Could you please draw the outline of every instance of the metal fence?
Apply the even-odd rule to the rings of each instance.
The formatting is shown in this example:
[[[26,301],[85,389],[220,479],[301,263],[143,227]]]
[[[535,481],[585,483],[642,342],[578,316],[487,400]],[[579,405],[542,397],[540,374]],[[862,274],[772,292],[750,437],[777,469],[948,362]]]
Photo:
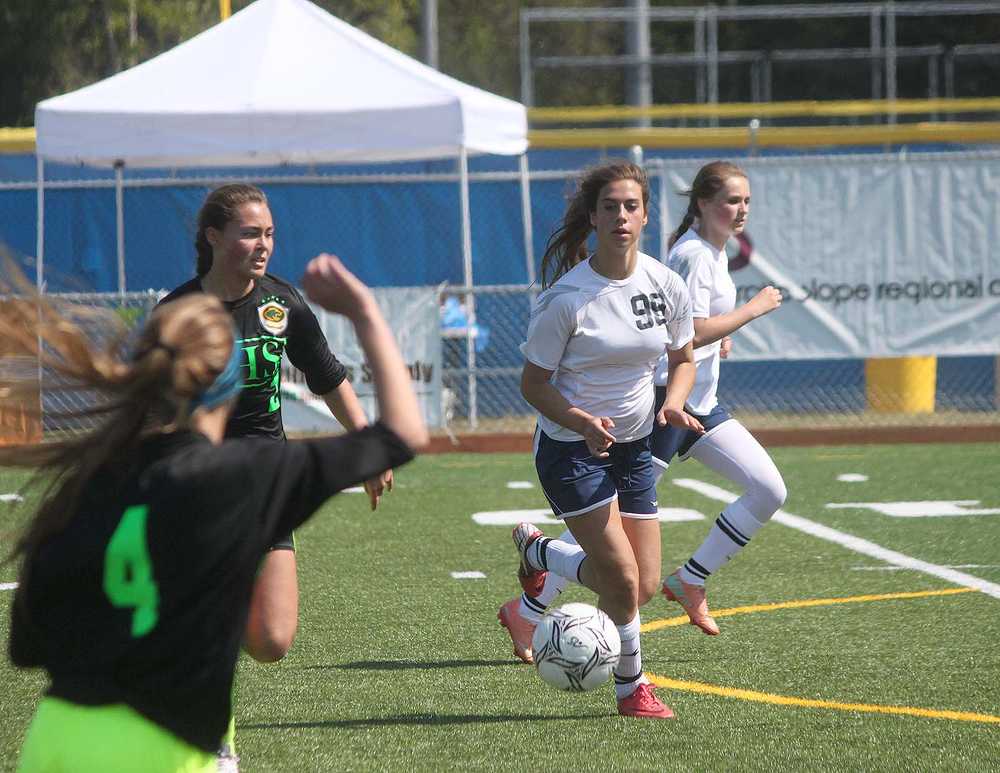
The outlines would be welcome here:
[[[764,429],[939,425],[1000,423],[1000,359],[988,357],[938,357],[923,360],[930,371],[919,375],[899,392],[876,385],[865,375],[869,366],[865,359],[778,360],[722,362],[719,401],[751,427]],[[519,392],[522,359],[518,347],[524,340],[531,300],[538,288],[498,286],[472,288],[468,294],[475,297],[478,347],[471,370],[465,337],[442,337],[446,414],[450,432],[528,432],[533,428],[534,414]]]
[[[81,327],[94,344],[101,347],[127,347],[135,330],[143,323],[156,304],[160,293],[148,291],[140,293],[111,294],[97,293],[57,294],[49,296],[50,301],[68,318]],[[83,408],[99,405],[102,397],[91,391],[78,389],[68,384],[49,367],[40,369],[40,403],[42,407],[43,431],[47,437],[56,437],[62,433],[87,431],[101,422],[99,418],[75,415]]]
[[[989,77],[999,47],[993,42],[957,41],[946,46],[935,40],[921,41],[922,45],[905,45],[901,28],[909,18],[939,17],[945,23],[951,16],[990,21],[1000,15],[1000,6],[995,1],[800,3],[730,7],[710,4],[681,7],[652,6],[645,0],[631,0],[629,7],[585,8],[533,7],[520,11],[521,102],[534,107],[540,72],[556,69],[557,78],[566,78],[565,70],[601,68],[627,72],[631,105],[647,105],[654,101],[653,67],[683,72],[686,77],[661,80],[664,85],[689,84],[693,93],[681,98],[686,101],[717,103],[749,94],[752,101],[800,99],[811,93],[822,93],[831,80],[842,79],[845,61],[858,62],[852,82],[860,91],[853,96],[893,100],[903,95],[939,97],[943,80],[945,97],[967,92],[968,87],[956,73],[956,65],[975,66],[981,80]],[[775,38],[767,24],[794,21],[809,22],[853,20],[855,48],[816,47],[807,49],[782,49],[769,44]],[[590,56],[558,49],[559,40],[554,34],[542,35],[538,28],[583,24],[605,27],[616,24],[628,26],[627,54]],[[650,24],[672,25],[672,42],[690,40],[690,50],[654,53],[650,48]],[[724,36],[738,25],[755,30],[762,44],[752,51],[726,49]],[[800,70],[812,63],[837,61],[841,67],[824,67],[805,79]],[[782,94],[774,88],[775,75],[785,75]],[[978,28],[970,24],[964,34],[974,37]],[[660,102],[678,101],[676,92],[671,98],[659,97]]]
[[[370,283],[391,276],[384,284],[440,286],[464,308],[467,324],[441,324],[443,429],[450,432],[524,432],[533,426],[533,413],[520,395],[521,354],[532,296],[540,289],[531,282],[545,239],[562,214],[566,194],[579,169],[532,170],[528,191],[518,171],[474,171],[470,177],[474,219],[472,224],[476,284],[463,286],[455,175],[446,173],[341,178],[321,175],[252,178],[268,188],[281,232],[278,256],[311,257],[331,232],[343,240],[359,230],[358,204],[376,225],[360,269]],[[873,383],[864,358],[724,362],[719,399],[751,427],[838,427],[997,423],[1000,386],[996,356],[987,356],[935,358],[916,386],[926,398],[916,408],[906,394],[884,394],[884,384]],[[130,286],[170,287],[191,275],[190,249],[190,227],[202,193],[215,179],[125,179],[125,218],[115,217],[113,184],[106,181],[54,181],[48,206],[60,210],[46,218],[46,227],[63,227],[81,249],[62,264],[64,272],[84,278],[104,272],[112,288],[116,282],[116,224],[124,222],[125,265]],[[659,160],[650,164],[652,195],[643,249],[653,255],[665,255],[666,234],[676,225],[666,203],[677,187],[669,165]],[[61,296],[62,300],[104,308],[134,323],[155,305],[155,292],[110,292]],[[79,429],[59,416],[63,409],[86,397],[69,393],[50,377],[42,380],[46,432]],[[34,205],[30,183],[0,183],[0,224],[22,217]],[[798,165],[843,163],[839,157],[798,158]],[[167,260],[174,255],[169,278],[152,272]],[[300,266],[277,265],[280,275],[299,276]],[[415,269],[417,246],[422,245],[425,263]],[[95,195],[90,201],[80,199],[88,189]],[[408,276],[423,277],[417,281],[399,281]],[[164,249],[161,240],[176,240]]]
[[[930,387],[932,401],[916,411],[906,410],[903,395],[880,392],[867,382],[865,360],[723,362],[719,401],[751,427],[763,429],[934,425],[944,429],[955,424],[974,425],[1000,423],[1000,368],[995,357],[939,357],[929,363],[934,373],[921,379],[920,390]],[[521,286],[452,288],[462,300],[475,297],[476,325],[472,337],[466,328],[441,328],[443,430],[451,434],[531,432],[535,414],[521,396],[519,386],[523,361],[519,349],[526,331],[530,306],[538,288]],[[129,325],[140,324],[156,303],[157,293],[56,295],[57,300],[103,311],[85,326],[93,340],[109,344],[108,326],[101,322],[110,313]],[[43,370],[40,386],[46,436],[91,429],[94,419],[68,420],[65,414],[97,399],[92,393],[69,390],[51,371]]]

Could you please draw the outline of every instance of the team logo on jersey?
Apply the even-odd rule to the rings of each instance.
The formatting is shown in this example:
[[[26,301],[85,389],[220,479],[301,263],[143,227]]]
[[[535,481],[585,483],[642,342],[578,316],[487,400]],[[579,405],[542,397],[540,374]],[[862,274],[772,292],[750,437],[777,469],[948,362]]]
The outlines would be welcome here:
[[[271,296],[264,299],[263,303],[257,307],[258,318],[263,328],[270,333],[277,335],[284,333],[288,325],[288,310],[283,304],[280,299],[274,296]]]

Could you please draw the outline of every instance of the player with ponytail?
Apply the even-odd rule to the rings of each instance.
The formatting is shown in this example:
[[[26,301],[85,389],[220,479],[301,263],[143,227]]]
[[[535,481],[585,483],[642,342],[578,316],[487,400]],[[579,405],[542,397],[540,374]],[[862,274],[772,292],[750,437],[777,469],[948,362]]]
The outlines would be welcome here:
[[[519,524],[513,535],[520,559],[519,577],[525,594],[503,605],[498,615],[518,650],[530,656],[530,623],[525,618],[546,574],[584,585],[599,595],[599,605],[617,625],[623,652],[614,672],[618,712],[624,716],[663,719],[674,715],[658,698],[642,671],[639,608],[655,594],[660,582],[660,535],[649,435],[655,422],[674,422],[697,433],[701,426],[682,409],[694,377],[690,302],[681,278],[637,247],[647,219],[649,189],[646,175],[640,166],[624,162],[595,167],[584,175],[544,253],[542,272],[544,289],[533,307],[523,351],[522,395],[539,413],[535,439],[535,461],[540,483],[554,513],[565,520],[567,531],[559,540],[546,538],[531,524]],[[672,365],[666,400],[654,419],[652,377],[655,364],[664,353]],[[588,254],[587,239],[595,233],[596,250]]]
[[[12,552],[21,562],[11,615],[10,656],[16,666],[45,668],[50,680],[25,739],[19,762],[21,772],[141,770],[151,773],[205,773],[216,770],[216,753],[231,716],[231,689],[261,556],[272,541],[307,520],[333,494],[408,461],[428,439],[404,362],[369,290],[334,258],[321,255],[309,264],[303,284],[312,301],[351,320],[374,374],[382,419],[372,426],[340,436],[274,443],[224,439],[227,421],[243,385],[243,353],[235,344],[232,316],[215,297],[195,292],[155,310],[130,352],[119,339],[99,348],[84,331],[95,326],[92,309],[80,325],[72,309],[61,309],[20,282],[6,300],[1,324],[10,354],[34,357],[65,388],[91,396],[91,406],[68,413],[66,420],[97,419],[96,428],[38,445],[0,448],[0,465],[36,469],[35,484],[45,484],[40,503]],[[1,393],[17,398],[37,389],[36,373],[2,372]]]
[[[744,231],[750,208],[749,177],[738,165],[718,160],[700,168],[687,194],[689,203],[686,214],[671,239],[668,265],[684,278],[691,293],[697,375],[684,409],[705,427],[705,434],[687,433],[671,427],[655,428],[650,442],[659,478],[676,456],[680,461],[693,457],[741,488],[741,495],[721,512],[707,537],[682,566],[665,578],[662,589],[665,597],[682,605],[692,623],[711,636],[720,632],[708,610],[705,581],[741,551],[784,502],[786,495],[785,482],[768,454],[748,430],[719,404],[717,396],[721,359],[727,357],[731,344],[729,336],[751,321],[781,307],[781,291],[771,286],[765,287],[744,305],[736,307],[736,288],[728,272],[727,241]],[[669,378],[669,363],[662,359],[655,377],[658,404],[664,399]]]

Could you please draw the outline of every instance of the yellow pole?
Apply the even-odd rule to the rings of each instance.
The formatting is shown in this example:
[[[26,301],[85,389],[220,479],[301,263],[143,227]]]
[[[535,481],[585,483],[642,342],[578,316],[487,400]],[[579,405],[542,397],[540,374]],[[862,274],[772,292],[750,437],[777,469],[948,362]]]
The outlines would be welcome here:
[[[936,366],[936,356],[909,356],[892,358],[869,358],[866,362],[866,395],[869,409],[877,412],[900,413],[933,413],[935,408]]]
[[[231,13],[231,0],[219,0],[219,6],[220,20],[223,21],[230,17]]]

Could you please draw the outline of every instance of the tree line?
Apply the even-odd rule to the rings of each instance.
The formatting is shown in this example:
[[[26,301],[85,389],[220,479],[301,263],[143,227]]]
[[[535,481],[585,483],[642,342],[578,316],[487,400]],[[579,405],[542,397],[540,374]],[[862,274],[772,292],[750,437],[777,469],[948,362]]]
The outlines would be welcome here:
[[[220,21],[218,0],[4,0],[0,8],[0,126],[32,126],[36,102],[90,84],[170,49]],[[439,69],[468,83],[514,99],[520,99],[519,10],[531,7],[622,7],[628,0],[438,0]],[[801,20],[781,18],[765,22],[723,22],[719,28],[719,50],[766,50],[796,48],[862,48],[868,46],[868,17]],[[867,61],[842,61],[772,66],[772,99],[869,98],[870,72]],[[411,56],[420,57],[422,0],[312,0],[331,13]],[[535,105],[624,104],[630,72],[617,68],[539,69],[535,74]],[[610,55],[627,53],[627,25],[615,22],[563,22],[531,25],[531,56]],[[899,45],[940,45],[1000,43],[1000,5],[997,14],[981,16],[901,17],[897,24]],[[1000,79],[1000,55],[960,59],[955,96],[994,96]],[[694,68],[658,66],[653,69],[654,101],[660,103],[696,101]],[[650,28],[652,53],[690,52],[694,44],[691,24],[655,23]],[[720,67],[720,101],[750,101],[748,65],[736,63]],[[927,97],[928,62],[903,59],[899,63],[899,97]],[[652,5],[692,6],[691,0],[652,1]],[[776,4],[776,0],[727,3],[723,6]],[[247,6],[251,0],[231,0],[233,13]]]

